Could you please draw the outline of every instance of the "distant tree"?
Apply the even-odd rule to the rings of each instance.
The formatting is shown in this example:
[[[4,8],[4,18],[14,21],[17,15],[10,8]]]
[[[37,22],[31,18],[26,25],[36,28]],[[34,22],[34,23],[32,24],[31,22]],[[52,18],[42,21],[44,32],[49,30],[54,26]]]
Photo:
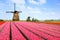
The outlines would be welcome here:
[[[40,20],[36,19],[35,18],[35,22],[38,22]]]
[[[34,18],[32,18],[32,21],[34,21]]]
[[[50,21],[54,21],[52,18]]]
[[[30,17],[28,15],[28,17],[26,21],[31,21]]]
[[[3,21],[1,18],[0,21]]]
[[[32,17],[32,22],[38,22],[38,20],[33,18]]]

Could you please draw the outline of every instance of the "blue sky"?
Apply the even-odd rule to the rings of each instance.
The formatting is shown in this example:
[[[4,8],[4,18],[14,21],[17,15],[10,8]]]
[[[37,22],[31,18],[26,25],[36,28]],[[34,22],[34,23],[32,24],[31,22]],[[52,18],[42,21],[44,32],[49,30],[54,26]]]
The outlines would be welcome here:
[[[19,13],[19,16],[21,20],[25,20],[29,15],[31,18],[35,18],[40,20],[51,19],[60,19],[60,0],[0,0],[0,19],[5,19],[10,20],[11,18],[11,21],[13,17],[13,13],[6,13],[6,11],[14,11],[14,3],[16,3],[16,10],[18,11],[22,11],[22,13]]]

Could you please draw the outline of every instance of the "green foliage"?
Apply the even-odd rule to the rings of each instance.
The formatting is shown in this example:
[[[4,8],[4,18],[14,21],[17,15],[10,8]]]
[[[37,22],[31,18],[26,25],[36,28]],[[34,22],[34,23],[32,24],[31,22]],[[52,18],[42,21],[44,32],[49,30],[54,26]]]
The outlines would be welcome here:
[[[40,21],[34,18],[32,18],[32,21],[29,16],[28,16],[26,21],[37,22],[38,22]]]
[[[32,18],[32,22],[38,22],[39,20]]]
[[[28,15],[28,17],[26,21],[31,21],[30,17]]]
[[[56,22],[60,21],[60,20],[45,20],[45,22],[50,22],[48,21]]]
[[[33,21],[35,21],[33,17],[32,20]]]
[[[3,21],[1,18],[0,21]]]

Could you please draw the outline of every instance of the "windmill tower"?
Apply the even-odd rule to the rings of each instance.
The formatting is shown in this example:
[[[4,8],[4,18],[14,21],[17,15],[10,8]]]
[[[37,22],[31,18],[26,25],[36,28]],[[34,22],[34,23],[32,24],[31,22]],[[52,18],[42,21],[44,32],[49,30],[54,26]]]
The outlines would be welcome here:
[[[23,12],[21,11],[16,11],[16,4],[14,2],[14,11],[8,11],[5,13],[15,13],[13,15],[13,19],[11,20],[15,21],[19,21],[19,14],[17,14]]]

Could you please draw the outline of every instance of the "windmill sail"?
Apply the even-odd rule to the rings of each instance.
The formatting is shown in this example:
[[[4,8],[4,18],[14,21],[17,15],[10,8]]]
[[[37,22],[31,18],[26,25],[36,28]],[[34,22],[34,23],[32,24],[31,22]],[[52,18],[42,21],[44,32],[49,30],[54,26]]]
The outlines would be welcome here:
[[[15,13],[12,11],[8,11],[5,13]]]
[[[16,11],[16,4],[14,2],[14,11]]]

